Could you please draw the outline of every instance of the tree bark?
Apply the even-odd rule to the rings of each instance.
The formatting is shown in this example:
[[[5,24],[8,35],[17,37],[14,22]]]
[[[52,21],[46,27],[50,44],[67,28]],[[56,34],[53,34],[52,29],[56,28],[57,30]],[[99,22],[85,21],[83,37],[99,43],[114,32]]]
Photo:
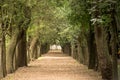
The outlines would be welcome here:
[[[7,75],[6,72],[6,52],[5,39],[5,35],[3,29],[2,29],[0,41],[0,79],[6,76]],[[0,27],[1,29],[1,25]]]
[[[41,50],[40,48],[41,52],[40,50],[41,55],[47,53],[50,49],[50,45],[47,43],[43,43],[45,44],[41,44]]]
[[[90,30],[88,40],[88,47],[89,55],[89,59],[88,68],[91,69],[97,69],[97,64],[98,66],[97,59],[97,51],[96,46],[94,33],[93,32],[91,28]]]
[[[3,56],[2,52],[3,54],[2,49],[3,49],[2,46],[3,48],[2,43],[2,39],[0,39],[0,79],[3,78],[3,66],[2,62],[3,64],[2,59],[2,54]]]
[[[112,50],[112,72],[113,74],[112,77],[113,75],[112,79],[114,80],[118,80],[118,64],[117,60],[118,48],[117,46],[118,42],[117,29],[117,25],[116,16],[115,18],[116,15],[115,10],[114,8],[111,15],[112,19],[112,25],[111,30],[112,28],[111,35],[112,40],[111,38]]]
[[[14,66],[13,62],[15,53],[16,46],[19,40],[18,40],[20,36],[21,32],[17,29],[16,28],[15,32],[10,41],[11,43],[9,45],[7,52],[6,61],[7,73],[11,73],[14,72]]]
[[[19,67],[27,66],[27,52],[26,39],[26,32],[27,31],[23,30],[20,38],[16,48],[17,48],[18,52],[17,50],[17,59],[16,57],[17,63],[16,62],[18,68]]]
[[[106,34],[104,31],[104,28],[103,27],[99,27],[98,25],[96,26],[95,27],[95,37],[97,48],[98,57],[99,63],[100,68],[103,79],[112,80],[112,68],[111,59],[109,55],[109,50],[107,45]]]
[[[41,56],[40,49],[41,51],[41,46],[40,43],[37,47],[37,52],[39,58]]]
[[[33,38],[33,39],[30,45],[30,60],[38,59],[37,58],[37,50],[36,52],[37,48],[38,37],[37,37]]]
[[[71,44],[69,43],[65,43],[67,44],[64,44],[62,48],[63,52],[63,53],[67,54],[71,56]]]
[[[84,58],[81,47],[80,48],[80,43],[78,43],[78,58],[79,62],[83,64],[84,62]]]

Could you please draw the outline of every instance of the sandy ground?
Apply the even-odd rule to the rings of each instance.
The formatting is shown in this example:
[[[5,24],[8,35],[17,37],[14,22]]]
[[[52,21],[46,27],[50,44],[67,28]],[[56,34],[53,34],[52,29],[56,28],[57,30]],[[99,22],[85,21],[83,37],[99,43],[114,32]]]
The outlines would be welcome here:
[[[88,70],[87,67],[81,64],[80,64],[75,60],[73,58],[61,53],[62,54],[58,53],[54,53],[50,52],[50,53],[44,55],[38,59],[30,63],[28,67],[23,67],[18,69],[15,73],[11,74],[10,74],[5,78],[1,80],[102,80],[100,74],[92,70]]]

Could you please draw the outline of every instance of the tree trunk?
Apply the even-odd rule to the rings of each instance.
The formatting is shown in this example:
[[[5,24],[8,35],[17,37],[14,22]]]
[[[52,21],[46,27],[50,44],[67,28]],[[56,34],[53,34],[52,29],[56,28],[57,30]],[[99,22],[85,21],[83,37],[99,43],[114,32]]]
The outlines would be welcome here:
[[[31,62],[30,61],[30,46],[31,38],[29,36],[27,43],[27,63]]]
[[[118,42],[117,29],[117,24],[116,19],[115,15],[116,17],[115,10],[114,8],[111,15],[112,17],[112,25],[111,30],[112,28],[111,35],[112,40],[111,38],[112,50],[112,71],[113,75],[112,80],[118,80],[118,67],[117,56],[118,50],[117,46]]]
[[[50,45],[47,43],[43,43],[45,44],[41,44],[41,48],[40,51],[41,49],[40,53],[43,54],[47,53],[50,49]]]
[[[38,45],[37,48],[37,54],[39,58],[41,55],[40,51],[41,49],[41,45]]]
[[[73,58],[74,54],[74,43],[71,42],[71,55]]]
[[[89,55],[89,59],[88,68],[91,69],[96,69],[97,67],[97,51],[96,46],[94,33],[93,32],[91,28],[90,30],[88,40],[88,47]]]
[[[27,52],[26,39],[26,31],[23,30],[20,38],[16,48],[17,48],[18,52],[17,50],[17,57],[16,60],[17,58],[17,63],[16,63],[18,67],[19,67],[27,66]]]
[[[71,56],[71,44],[69,43],[67,43],[62,47],[63,53],[67,54]]]
[[[84,59],[81,47],[80,48],[80,43],[78,43],[78,58],[79,62],[83,64],[84,63]]]
[[[6,52],[5,39],[5,35],[3,29],[2,31],[0,41],[0,80],[1,78],[6,76]],[[1,29],[1,25],[0,27]]]
[[[34,48],[33,54],[34,52],[33,58],[36,59],[38,58],[38,54],[37,51],[38,53],[37,48],[37,43]]]
[[[2,42],[3,44],[2,39],[0,39],[0,79],[3,78],[3,64],[2,60],[3,62],[2,57],[3,53],[2,50],[3,52],[2,48],[3,50]]]
[[[81,46],[81,51],[82,49],[81,54],[83,57],[83,64],[86,65],[87,65],[87,55],[86,46]]]
[[[33,39],[30,45],[30,60],[33,60],[37,58],[36,55],[37,57],[37,52],[36,51],[37,47],[38,37],[37,37],[33,38]]]
[[[85,65],[87,65],[88,67],[89,57],[88,50],[88,46],[87,45],[83,48],[85,48]]]
[[[10,42],[11,42],[9,45],[7,52],[6,61],[7,73],[11,73],[14,72],[14,66],[13,62],[15,53],[16,46],[19,40],[18,40],[20,36],[20,34],[21,34],[19,30],[18,31],[17,29],[12,37]]]
[[[112,80],[112,68],[111,59],[109,55],[109,50],[107,45],[106,34],[104,31],[104,28],[102,27],[98,27],[98,25],[96,25],[95,28],[95,38],[97,46],[97,50],[98,56],[99,64],[101,71],[101,72],[103,79]]]
[[[80,61],[80,56],[78,55],[80,55],[79,51],[80,51],[79,47],[80,49],[79,44],[80,43],[72,43],[71,46],[70,51],[71,49],[70,53],[71,51],[71,55],[69,56],[71,56],[75,59],[79,61]],[[66,49],[67,49],[67,48],[66,47]]]

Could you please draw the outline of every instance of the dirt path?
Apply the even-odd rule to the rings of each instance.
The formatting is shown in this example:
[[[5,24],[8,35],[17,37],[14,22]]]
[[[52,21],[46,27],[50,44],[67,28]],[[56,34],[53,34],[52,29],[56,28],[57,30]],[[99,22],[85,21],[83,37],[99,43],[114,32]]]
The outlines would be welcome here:
[[[20,68],[13,74],[8,75],[5,79],[2,80],[102,80],[100,76],[101,75],[97,73],[92,70],[88,70],[87,67],[81,64],[80,64],[72,58],[66,55],[58,53],[50,53],[45,55],[44,55],[40,58],[39,59],[34,61],[29,64],[29,67],[26,67]]]

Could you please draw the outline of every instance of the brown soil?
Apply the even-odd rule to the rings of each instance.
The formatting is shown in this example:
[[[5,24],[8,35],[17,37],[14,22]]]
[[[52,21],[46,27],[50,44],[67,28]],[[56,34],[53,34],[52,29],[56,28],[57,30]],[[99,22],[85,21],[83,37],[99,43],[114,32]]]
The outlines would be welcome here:
[[[62,54],[58,53],[50,53],[43,55],[43,56],[36,60],[31,62],[28,67],[23,67],[18,69],[15,73],[11,74],[10,74],[5,78],[1,80],[102,80],[100,74],[92,70],[88,70],[87,67],[81,64],[80,64],[75,60],[71,57],[61,53]]]

